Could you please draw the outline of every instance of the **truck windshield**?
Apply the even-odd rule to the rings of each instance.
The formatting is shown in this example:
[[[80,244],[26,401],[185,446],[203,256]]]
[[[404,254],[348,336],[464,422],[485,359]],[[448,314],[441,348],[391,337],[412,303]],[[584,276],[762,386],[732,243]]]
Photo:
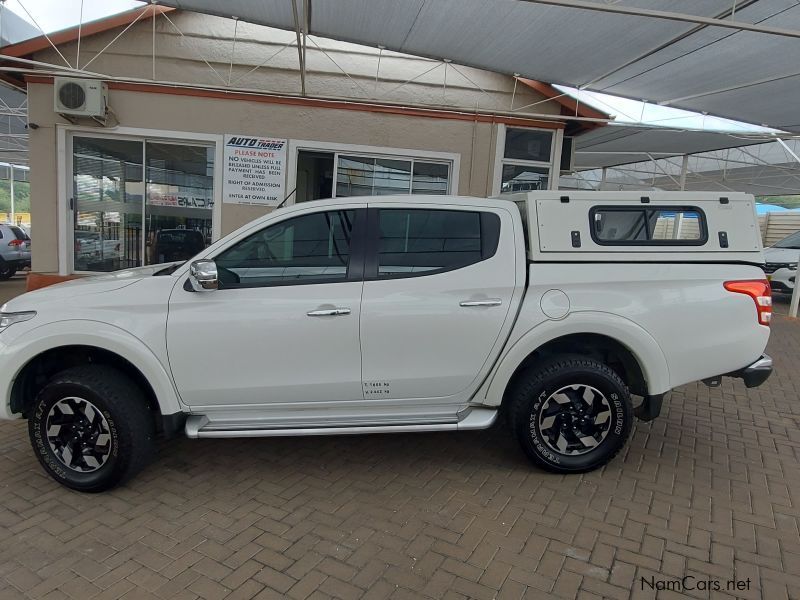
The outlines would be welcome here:
[[[778,248],[800,249],[800,230],[775,243],[773,247]]]

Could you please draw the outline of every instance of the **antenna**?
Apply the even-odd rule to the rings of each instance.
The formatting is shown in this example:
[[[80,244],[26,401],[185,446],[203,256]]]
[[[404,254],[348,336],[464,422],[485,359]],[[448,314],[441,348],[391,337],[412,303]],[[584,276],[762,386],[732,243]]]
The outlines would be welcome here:
[[[274,210],[280,209],[295,192],[297,188],[295,187],[283,200]]]

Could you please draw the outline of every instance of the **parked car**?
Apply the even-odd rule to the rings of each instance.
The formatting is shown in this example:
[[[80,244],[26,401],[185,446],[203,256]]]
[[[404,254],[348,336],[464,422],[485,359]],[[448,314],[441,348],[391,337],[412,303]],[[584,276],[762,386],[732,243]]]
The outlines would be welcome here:
[[[31,239],[27,233],[21,228],[15,225],[2,224],[0,227],[0,280],[6,280],[11,278],[17,271],[31,266]]]
[[[751,195],[710,193],[532,192],[500,200],[435,196],[357,197],[302,203],[273,212],[233,232],[189,261],[131,269],[64,283],[19,296],[0,308],[0,419],[26,418],[34,453],[53,479],[76,490],[95,492],[112,487],[140,470],[154,454],[156,437],[182,432],[190,438],[217,438],[487,429],[502,412],[527,456],[543,469],[566,474],[591,470],[606,464],[625,446],[635,419],[656,419],[670,389],[698,380],[717,386],[722,376],[741,378],[748,387],[760,385],[772,373],[772,360],[763,353],[768,341],[771,303]]]
[[[777,242],[770,247],[764,249],[765,266],[764,270],[770,283],[773,292],[784,293],[792,293],[795,283],[798,259],[800,259],[800,231],[792,234]]]
[[[111,239],[101,236],[101,232],[93,231],[78,230],[74,232],[75,246],[75,262],[85,264],[97,262],[98,261],[118,259],[122,254],[121,249],[121,243],[119,239]]]
[[[200,231],[188,229],[163,229],[155,232],[152,247],[152,254],[151,263],[164,263],[189,259],[202,251],[205,246],[205,241],[203,235]]]

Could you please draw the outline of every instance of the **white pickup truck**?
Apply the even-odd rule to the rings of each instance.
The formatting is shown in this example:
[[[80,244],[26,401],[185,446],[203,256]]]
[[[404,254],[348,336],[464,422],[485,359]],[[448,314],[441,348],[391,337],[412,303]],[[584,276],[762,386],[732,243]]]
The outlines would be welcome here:
[[[763,352],[768,340],[771,303],[752,196],[687,193],[529,192],[500,199],[448,197],[359,197],[304,203],[278,210],[231,233],[185,263],[132,269],[60,284],[20,296],[1,307],[0,330],[0,418],[26,418],[34,451],[46,471],[63,485],[89,492],[111,488],[143,467],[154,452],[155,438],[183,431],[190,438],[471,430],[490,427],[501,412],[532,462],[553,472],[576,473],[603,466],[624,447],[635,419],[655,419],[668,390],[699,379],[716,385],[723,374],[743,378],[747,387],[761,384],[771,374],[772,362]]]

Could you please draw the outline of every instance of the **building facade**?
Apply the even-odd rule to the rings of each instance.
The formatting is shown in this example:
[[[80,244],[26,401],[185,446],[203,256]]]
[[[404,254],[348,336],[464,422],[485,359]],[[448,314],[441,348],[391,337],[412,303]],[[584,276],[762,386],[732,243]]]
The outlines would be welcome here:
[[[281,204],[352,195],[425,194],[495,195],[503,191],[553,188],[568,156],[564,140],[598,124],[605,115],[571,104],[548,85],[447,63],[309,37],[301,70],[293,33],[195,13],[148,7],[83,27],[80,38],[74,30],[9,46],[2,51],[38,65],[17,75],[27,88],[34,272],[82,274],[188,258],[212,241]],[[65,117],[54,109],[54,97],[65,77],[102,79],[107,84],[109,113],[103,121]],[[39,66],[62,64],[61,72]]]

